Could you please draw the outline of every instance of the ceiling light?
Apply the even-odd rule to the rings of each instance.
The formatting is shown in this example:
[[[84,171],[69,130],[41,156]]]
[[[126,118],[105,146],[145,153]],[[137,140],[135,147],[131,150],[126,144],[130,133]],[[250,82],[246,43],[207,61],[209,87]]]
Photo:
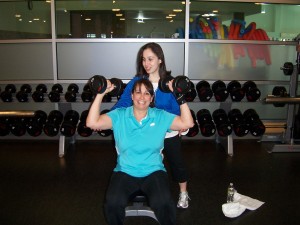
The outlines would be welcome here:
[[[117,8],[113,9],[111,10],[113,11],[120,11],[120,9],[115,9]]]
[[[91,21],[91,18],[85,18],[85,21]]]
[[[22,16],[20,14],[16,14],[15,16],[16,18],[20,18]]]
[[[138,18],[137,23],[144,23],[144,20],[143,19],[139,19]]]
[[[168,16],[166,16],[166,19],[172,19],[172,17]]]
[[[174,12],[182,12],[182,9],[173,9]]]
[[[177,15],[175,14],[169,14],[170,17],[175,17]]]
[[[126,19],[124,18],[120,18],[121,21],[124,21]]]
[[[117,13],[116,16],[119,17],[123,16],[123,14],[121,13]]]

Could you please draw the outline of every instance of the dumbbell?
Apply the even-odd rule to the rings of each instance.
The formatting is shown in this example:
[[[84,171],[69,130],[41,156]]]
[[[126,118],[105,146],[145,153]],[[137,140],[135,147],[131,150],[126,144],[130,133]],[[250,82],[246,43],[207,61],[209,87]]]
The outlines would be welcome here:
[[[209,110],[207,109],[202,109],[198,111],[196,115],[199,126],[201,133],[204,137],[209,137],[215,134],[216,130],[215,124],[213,121],[213,119]]]
[[[190,109],[192,117],[193,117],[194,122],[194,126],[191,128],[189,130],[186,135],[188,137],[192,137],[196,136],[199,132],[199,128],[197,123],[196,120],[196,115],[194,111]]]
[[[241,85],[237,80],[232,80],[234,81],[230,81],[227,85],[227,91],[228,91],[230,96],[232,100],[232,101],[237,102],[241,101],[244,97],[245,96],[245,92]]]
[[[249,128],[250,132],[253,136],[260,136],[264,134],[265,132],[265,126],[261,120],[260,120],[259,116],[255,110],[253,109],[247,109],[243,114],[244,117],[246,122],[249,124]]]
[[[196,85],[196,89],[198,94],[198,96],[201,102],[207,102],[212,98],[213,94],[213,92],[210,86],[209,82],[208,82],[204,80],[201,80],[203,81],[199,81]]]
[[[65,94],[65,100],[68,102],[76,102],[77,94],[79,90],[79,88],[77,84],[73,83],[69,84],[69,85]]]
[[[47,86],[44,84],[39,84],[36,86],[36,90],[32,93],[32,97],[35,102],[43,102],[44,100],[44,94],[47,93]]]
[[[187,92],[184,97],[186,98],[184,99],[188,102],[190,102],[194,101],[195,97],[196,99],[197,94],[194,83],[191,81],[190,82],[191,83],[190,85],[191,89],[190,87],[190,91]]]
[[[48,115],[47,120],[43,128],[43,130],[46,135],[51,137],[56,136],[59,132],[61,123],[62,123],[64,117],[62,113],[58,110],[52,110]]]
[[[12,118],[10,117],[0,117],[0,136],[5,136],[9,134],[10,134],[10,129],[12,121]]]
[[[243,115],[239,109],[231,109],[228,113],[228,118],[232,126],[234,132],[238,137],[242,137],[248,134],[249,132],[249,127],[248,122],[247,124]]]
[[[219,80],[215,81],[212,85],[212,90],[214,94],[214,96],[216,100],[216,101],[221,102],[225,101],[227,98],[229,94],[227,90],[226,85],[223,81]]]
[[[243,88],[247,99],[249,102],[253,102],[258,100],[261,95],[261,93],[259,89],[258,89],[254,81],[248,80],[250,81],[246,81],[243,85]]]
[[[47,118],[47,113],[41,110],[36,110],[34,116],[35,117],[29,118],[29,120],[26,127],[27,133],[31,136],[36,137],[40,135],[41,135],[42,131],[43,131],[43,127],[46,122]]]
[[[28,94],[30,94],[32,90],[31,86],[28,84],[24,84],[20,87],[20,91],[17,92],[16,97],[19,102],[28,102]]]
[[[88,83],[86,84],[85,84],[83,88],[83,92],[81,94],[81,98],[83,102],[90,102],[92,101],[94,96],[92,91],[91,91],[89,83]]]
[[[98,134],[103,137],[106,137],[112,135],[113,131],[111,129],[108,129],[104,130],[98,131]],[[102,110],[100,114],[101,114],[101,115],[109,112],[111,110],[107,109],[103,109],[105,110]]]
[[[125,89],[127,85],[128,84],[124,83],[123,82],[122,87],[120,92],[117,96],[117,100],[119,100]]]
[[[170,93],[171,91],[169,88],[168,83],[173,79],[174,79],[172,85],[173,89],[174,92],[178,94],[185,94],[189,92],[191,88],[191,82],[188,77],[187,77],[183,75],[179,75],[181,76],[177,76],[174,78],[172,76],[168,76],[164,78],[159,80],[158,86],[161,91],[166,93]]]
[[[284,67],[279,68],[282,70],[283,70],[284,75],[291,75],[293,73],[294,67],[293,63],[291,62],[285,62],[283,66]]]
[[[61,134],[67,137],[70,137],[74,135],[76,131],[77,125],[80,117],[78,112],[74,110],[68,110],[65,114],[63,121],[61,125],[60,130]]]
[[[78,123],[77,130],[78,134],[83,137],[88,137],[92,135],[93,131],[93,130],[86,126],[86,119],[88,115],[89,111],[90,110],[84,110],[81,114],[80,118],[80,122]]]
[[[17,136],[21,136],[25,135],[26,131],[26,127],[28,120],[28,118],[22,117],[13,117],[12,120],[10,128],[10,132],[14,135]]]
[[[48,94],[48,98],[49,98],[51,102],[59,102],[60,100],[60,94],[63,93],[63,89],[62,85],[57,83],[58,84],[54,84],[51,89],[50,93]]]
[[[283,86],[275,86],[272,91],[272,95],[278,97],[288,97],[288,94],[286,88]],[[273,105],[276,107],[284,107],[285,105],[285,103],[274,103]]]
[[[13,98],[13,95],[12,94],[16,93],[16,88],[14,84],[7,84],[5,87],[4,91],[3,92],[2,91],[0,95],[3,102],[12,102]]]
[[[230,123],[227,115],[224,109],[218,109],[214,111],[212,115],[214,121],[216,125],[217,131],[220,137],[225,137],[231,134],[232,132],[232,127]]]
[[[91,79],[90,77],[89,83],[91,91],[95,94],[100,93],[104,93],[107,87],[107,81],[105,77],[100,75],[94,75]],[[121,80],[117,78],[112,78],[108,80],[116,87],[110,92],[110,95],[115,97],[119,95],[121,93],[122,89],[122,84],[123,84],[122,80]]]

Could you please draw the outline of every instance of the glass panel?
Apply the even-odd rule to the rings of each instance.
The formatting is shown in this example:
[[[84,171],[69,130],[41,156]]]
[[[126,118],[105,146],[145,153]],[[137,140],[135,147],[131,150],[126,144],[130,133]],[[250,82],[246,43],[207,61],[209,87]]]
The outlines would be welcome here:
[[[177,0],[168,1],[154,0],[147,0],[139,1],[135,0],[118,1],[109,0],[99,1],[86,0],[84,1],[66,1],[57,0],[56,5],[57,37],[60,38],[173,38],[184,38],[185,12],[185,4]]]
[[[29,0],[27,1],[0,1],[0,39],[4,40],[7,39],[47,39],[51,38],[51,12],[50,2],[42,1]]]
[[[136,73],[136,59],[139,48],[146,43],[58,43],[57,47],[58,63],[58,75],[59,79],[88,79],[96,74],[102,75],[108,78],[116,77],[122,79],[131,79]],[[184,70],[184,43],[159,43],[163,49],[165,56],[167,69],[172,71],[172,75],[176,76],[178,75],[182,75]]]
[[[52,48],[51,43],[24,43],[22,44],[0,44],[0,80],[42,80],[53,79],[53,69],[52,52]]]
[[[189,52],[189,76],[191,79],[228,80],[254,80],[287,81],[291,78],[289,76],[285,76],[280,68],[284,65],[285,62],[295,62],[296,56],[295,46],[281,45],[269,45],[247,44],[223,44],[201,43],[190,43]]]
[[[300,26],[300,5],[267,4],[263,3],[249,3],[227,2],[210,2],[196,1],[192,0],[190,7],[190,38],[195,39],[230,39],[234,40],[238,39],[245,40],[274,40],[285,41],[292,40],[299,34]]]

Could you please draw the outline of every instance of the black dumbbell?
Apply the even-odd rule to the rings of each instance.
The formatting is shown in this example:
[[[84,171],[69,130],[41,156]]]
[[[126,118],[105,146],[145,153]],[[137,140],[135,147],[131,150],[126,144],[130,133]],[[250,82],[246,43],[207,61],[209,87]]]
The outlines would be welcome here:
[[[79,93],[79,88],[77,84],[73,83],[72,83],[68,86],[67,91],[65,94],[65,100],[68,102],[76,102],[77,96],[78,91]]]
[[[262,136],[265,132],[265,126],[261,120],[260,120],[259,116],[255,110],[253,109],[247,109],[243,114],[244,117],[246,122],[249,124],[249,128],[250,132],[253,136]]]
[[[5,136],[10,134],[10,128],[11,130],[10,126],[11,128],[12,118],[10,117],[0,117],[0,136]]]
[[[28,94],[30,94],[32,90],[31,86],[28,84],[24,84],[20,87],[20,91],[17,92],[16,97],[19,102],[28,102]]]
[[[81,98],[83,102],[91,102],[93,100],[94,96],[93,92],[91,91],[89,83],[88,83],[86,84],[85,84],[83,88],[83,92],[81,94]]]
[[[212,98],[213,94],[213,92],[210,86],[209,82],[208,82],[204,80],[201,81],[200,81],[196,84],[196,88],[198,96],[201,102],[207,102]]]
[[[88,137],[92,135],[93,131],[93,130],[86,126],[86,119],[88,115],[89,111],[90,110],[84,110],[81,114],[80,118],[80,122],[78,123],[77,130],[78,134],[83,137]]]
[[[64,117],[62,113],[58,110],[52,110],[48,115],[47,120],[43,128],[43,130],[46,135],[51,137],[56,136],[59,132],[61,123],[62,123]]]
[[[174,79],[172,85],[174,93],[181,94],[185,94],[190,91],[191,87],[191,82],[188,77],[187,77],[183,75],[179,75],[174,78],[172,76],[168,76],[164,78],[159,80],[158,86],[161,91],[163,92],[170,93],[171,91],[169,88],[168,83],[173,79]]]
[[[90,89],[94,94],[101,93],[99,94],[104,93],[107,87],[107,81],[105,77],[100,75],[94,75],[89,81]],[[121,80],[117,78],[112,78],[108,80],[116,87],[110,92],[111,97],[112,96],[117,96],[121,93],[123,84],[122,80]]]
[[[63,121],[61,125],[60,130],[61,134],[67,137],[70,137],[74,135],[76,131],[77,125],[80,117],[78,112],[74,110],[68,110],[65,114]]]
[[[244,97],[245,96],[245,92],[241,85],[237,80],[232,80],[234,81],[230,81],[227,85],[227,90],[229,93],[232,100],[232,101],[237,102],[241,101]]]
[[[234,132],[238,137],[242,137],[248,134],[249,132],[249,126],[248,122],[247,124],[243,115],[239,109],[231,109],[228,113],[228,118],[232,126]]]
[[[260,98],[261,94],[260,90],[257,87],[255,83],[256,82],[251,81],[247,81],[243,84],[243,88],[245,92],[246,97],[249,102],[253,102],[258,100]]]
[[[119,100],[125,89],[127,85],[126,83],[123,83],[122,86],[120,93],[117,95],[117,99]]]
[[[226,85],[223,81],[219,80],[215,81],[212,85],[212,90],[214,94],[214,96],[216,100],[216,101],[221,102],[225,101],[227,98],[229,94],[227,90]]]
[[[11,133],[16,136],[21,136],[25,135],[26,131],[27,121],[28,123],[28,118],[22,117],[14,117],[13,116],[12,121],[10,128]]]
[[[219,135],[220,136],[225,137],[231,134],[232,132],[232,127],[230,123],[227,115],[224,109],[218,109],[214,111],[212,115],[214,121],[216,125],[217,131]]]
[[[272,95],[276,96],[277,97],[288,97],[288,94],[286,88],[283,86],[275,86],[272,91]],[[276,107],[284,107],[285,105],[285,103],[274,103],[273,105]]]
[[[279,68],[282,70],[283,70],[284,75],[292,75],[294,68],[294,66],[292,62],[285,62],[283,66],[284,67]]]
[[[112,135],[113,131],[111,129],[108,129],[104,130],[98,131],[98,134],[103,137],[106,137]],[[105,110],[102,110],[100,114],[101,114],[101,115],[109,112],[111,110],[107,109],[103,109]]]
[[[196,116],[194,111],[193,110],[189,110],[191,111],[191,114],[193,118],[194,122],[194,126],[191,128],[189,130],[186,135],[188,137],[192,137],[196,136],[199,132],[199,128],[196,120]]]
[[[208,109],[202,109],[198,111],[196,115],[199,126],[201,133],[204,137],[209,137],[214,135],[216,131],[215,123],[213,121],[212,115]]]
[[[35,102],[43,102],[44,100],[44,94],[47,93],[47,86],[44,84],[39,84],[36,86],[36,90],[32,93],[32,97]]]
[[[48,99],[49,98],[51,102],[59,102],[60,100],[60,94],[63,93],[63,89],[62,85],[57,83],[58,84],[54,84],[51,89],[51,90],[48,95]]]
[[[3,102],[12,102],[13,98],[13,94],[16,93],[16,88],[14,84],[7,84],[5,87],[4,91],[3,92],[2,91],[0,95]]]
[[[190,86],[191,87],[189,92],[186,93],[184,97],[186,98],[184,99],[188,102],[190,102],[194,101],[195,97],[196,99],[197,94],[194,83],[191,81],[189,82],[191,83]]]
[[[27,133],[31,136],[36,137],[40,135],[41,135],[42,131],[43,131],[43,127],[46,122],[47,118],[47,113],[41,110],[36,110],[34,116],[35,117],[29,118],[29,120],[26,127]]]

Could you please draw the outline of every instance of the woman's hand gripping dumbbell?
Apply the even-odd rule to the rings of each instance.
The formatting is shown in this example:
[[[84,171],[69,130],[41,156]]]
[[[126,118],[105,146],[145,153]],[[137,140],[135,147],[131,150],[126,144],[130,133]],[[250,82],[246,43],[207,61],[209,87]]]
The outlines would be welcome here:
[[[89,83],[91,91],[95,94],[100,94],[105,93],[105,94],[109,92],[111,96],[119,96],[122,90],[123,81],[117,78],[106,79],[104,76],[98,75],[94,75],[91,79],[90,77]]]
[[[183,104],[186,102],[185,98],[185,94],[189,92],[191,89],[191,83],[188,77],[182,75],[174,78],[171,76],[165,77],[167,78],[161,79],[159,81],[159,89],[164,92],[172,92],[174,95],[179,105]]]

